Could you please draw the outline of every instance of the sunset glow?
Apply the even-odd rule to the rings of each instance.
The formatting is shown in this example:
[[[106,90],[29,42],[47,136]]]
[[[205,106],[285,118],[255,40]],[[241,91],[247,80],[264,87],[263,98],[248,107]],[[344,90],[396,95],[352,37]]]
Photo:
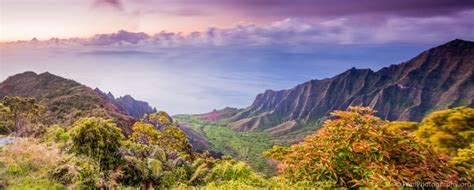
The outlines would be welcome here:
[[[362,1],[350,2],[343,0],[327,1],[319,0],[145,0],[1,0],[1,62],[0,79],[25,70],[31,70],[39,72],[50,71],[120,95],[132,94],[172,113],[189,113],[202,112],[225,106],[240,107],[246,105],[262,90],[288,88],[302,81],[328,77],[353,67],[377,69],[404,61],[426,48],[458,38],[469,40],[474,40],[474,1],[415,0]],[[134,77],[143,75],[150,80],[143,80]],[[101,69],[91,71],[91,67]]]

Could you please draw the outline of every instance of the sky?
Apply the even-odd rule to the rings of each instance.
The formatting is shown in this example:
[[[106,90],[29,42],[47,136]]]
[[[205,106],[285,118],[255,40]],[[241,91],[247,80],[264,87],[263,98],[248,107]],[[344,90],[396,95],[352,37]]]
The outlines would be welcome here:
[[[286,89],[309,80],[331,77],[353,67],[377,70],[383,67],[404,62],[425,50],[457,38],[474,41],[474,0],[387,0],[383,1],[309,0],[0,0],[0,81],[12,75],[26,71],[48,72],[78,81],[93,88],[97,87],[118,96],[129,94],[138,99],[146,101],[157,108],[174,114],[187,113],[202,113],[228,106],[241,108],[250,105],[257,94],[269,89]]]

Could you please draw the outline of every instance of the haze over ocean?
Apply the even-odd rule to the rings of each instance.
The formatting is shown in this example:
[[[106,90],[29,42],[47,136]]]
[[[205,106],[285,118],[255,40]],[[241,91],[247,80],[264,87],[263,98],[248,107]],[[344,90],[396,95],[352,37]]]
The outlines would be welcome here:
[[[287,1],[227,1],[207,0],[198,2],[188,0],[176,1],[161,0],[157,1],[101,0],[81,1],[75,0],[69,1],[49,0],[45,3],[28,0],[1,0],[2,26],[0,41],[0,80],[24,71],[48,72],[75,80],[89,86],[112,92],[116,97],[129,94],[171,114],[190,113],[200,113],[229,106],[242,107],[250,104],[256,95],[267,89],[285,89],[309,80],[330,77],[353,67],[376,69],[406,61],[426,49],[459,38],[466,40],[474,40],[474,3],[470,1],[387,1],[383,2],[309,1],[305,0]]]

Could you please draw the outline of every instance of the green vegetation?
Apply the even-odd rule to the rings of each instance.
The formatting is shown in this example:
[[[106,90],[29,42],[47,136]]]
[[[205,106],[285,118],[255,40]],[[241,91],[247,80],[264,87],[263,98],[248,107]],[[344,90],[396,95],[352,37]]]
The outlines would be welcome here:
[[[434,112],[425,118],[414,133],[415,136],[426,141],[432,146],[435,151],[452,156],[457,155],[457,150],[468,148],[474,144],[474,108],[469,108],[462,107],[453,109]]]
[[[101,118],[82,118],[75,122],[70,132],[72,144],[71,151],[79,155],[83,155],[91,158],[97,161],[103,169],[113,168],[119,161],[117,158],[117,155],[123,138],[124,138],[119,128],[110,120],[105,120]]]
[[[262,152],[272,147],[271,139],[262,133],[246,132],[239,132],[226,127],[225,128],[225,123],[210,123],[204,121],[197,116],[181,116],[176,118],[181,122],[186,124],[193,129],[204,134],[204,135],[211,145],[211,150],[224,153],[223,154],[231,156],[236,159],[241,160],[249,164],[257,170],[269,176],[270,176],[276,172],[268,160],[262,156]]]
[[[16,136],[12,143],[0,147],[0,188],[17,189],[188,189],[196,188],[207,189],[279,189],[310,188],[399,188],[408,184],[414,185],[422,183],[455,184],[472,181],[474,160],[473,129],[474,108],[458,108],[434,112],[420,123],[406,122],[387,122],[373,115],[374,109],[353,106],[346,111],[335,111],[330,118],[324,121],[321,129],[315,130],[300,143],[289,146],[273,146],[276,137],[266,136],[259,132],[238,132],[226,127],[226,121],[206,122],[197,116],[181,116],[177,119],[205,136],[209,141],[212,150],[222,152],[226,155],[221,158],[212,157],[209,152],[194,152],[188,138],[176,121],[165,112],[152,113],[131,124],[128,135],[124,135],[124,129],[119,128],[114,120],[98,117],[81,117],[68,126],[61,123],[46,125],[41,116],[42,105],[30,98],[10,98],[17,103],[3,101],[0,105],[0,125],[14,129],[7,135]],[[19,128],[15,128],[15,120],[21,123]],[[23,107],[14,107],[19,104]]]
[[[0,190],[2,186],[6,186],[10,189],[64,189],[64,186],[60,183],[49,180],[49,174],[50,170],[60,164],[60,162],[66,157],[61,152],[57,146],[39,143],[38,139],[28,138],[18,139],[13,143],[1,149],[0,158]]]
[[[411,132],[411,135],[417,139],[426,143],[435,151],[439,154],[443,154],[450,158],[450,165],[455,168],[466,181],[474,181],[474,159],[473,155],[474,139],[474,108],[459,107],[459,108],[444,110],[434,112],[425,118],[421,123],[407,122],[398,122],[391,125],[393,127]]]
[[[7,97],[9,96],[3,98],[3,100],[0,104],[0,112],[2,120],[0,124],[0,131],[4,134],[9,134],[13,133],[17,136],[22,136],[37,135],[37,133],[40,133],[43,128],[39,121],[41,119],[40,115],[42,115],[43,107],[37,103],[35,98],[21,97]]]
[[[79,119],[71,125],[63,127],[56,125],[51,126],[37,138],[16,138],[12,143],[0,148],[0,188],[5,187],[9,189],[106,189],[139,188],[143,189],[168,188],[204,187],[210,184],[217,186],[228,183],[239,185],[265,186],[265,179],[245,163],[226,158],[221,160],[212,158],[207,152],[201,153],[193,152],[186,135],[164,111],[145,116],[142,120],[134,124],[129,138],[125,138],[121,131],[112,120],[98,117],[87,117]]]

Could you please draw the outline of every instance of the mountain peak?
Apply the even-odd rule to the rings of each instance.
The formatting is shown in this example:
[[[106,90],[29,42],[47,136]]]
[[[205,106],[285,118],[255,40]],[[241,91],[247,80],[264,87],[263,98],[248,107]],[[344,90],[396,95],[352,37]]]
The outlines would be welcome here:
[[[471,49],[474,48],[474,42],[460,39],[457,39],[450,41],[442,45],[437,47],[438,48],[467,48]]]
[[[124,97],[119,97],[121,98],[131,100],[135,100],[133,97],[127,94],[127,95],[122,96]]]
[[[14,75],[9,77],[9,78],[12,77],[20,77],[33,76],[37,76],[38,74],[32,71],[25,71],[25,72]]]

